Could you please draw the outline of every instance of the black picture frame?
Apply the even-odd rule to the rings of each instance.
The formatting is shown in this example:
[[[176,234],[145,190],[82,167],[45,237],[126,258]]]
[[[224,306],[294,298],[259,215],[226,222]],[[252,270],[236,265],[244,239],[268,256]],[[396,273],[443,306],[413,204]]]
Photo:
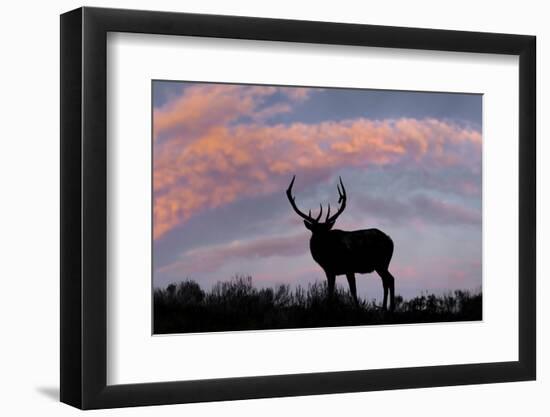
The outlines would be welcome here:
[[[79,408],[87,409],[291,396],[533,380],[536,376],[536,134],[535,126],[536,90],[536,38],[531,36],[334,23],[226,16],[95,8],[86,7],[61,14],[61,313],[61,401]],[[264,376],[117,385],[107,385],[107,303],[106,245],[107,241],[106,40],[108,32],[121,32],[329,44],[515,55],[519,57],[519,321],[519,361],[506,362]]]

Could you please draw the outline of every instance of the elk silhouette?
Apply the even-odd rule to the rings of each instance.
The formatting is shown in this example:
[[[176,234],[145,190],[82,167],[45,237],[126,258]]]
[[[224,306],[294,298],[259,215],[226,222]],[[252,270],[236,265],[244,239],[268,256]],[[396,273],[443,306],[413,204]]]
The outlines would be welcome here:
[[[297,206],[291,191],[296,177],[294,175],[286,193],[292,207],[297,214],[304,219],[305,227],[312,232],[310,240],[310,250],[313,258],[325,272],[328,284],[328,298],[332,301],[336,275],[346,275],[351,293],[356,305],[358,305],[355,275],[357,273],[368,273],[376,271],[381,278],[384,290],[383,309],[387,309],[388,290],[390,295],[390,311],[394,311],[394,278],[388,270],[394,247],[392,239],[380,230],[374,228],[370,229],[350,231],[332,230],[336,220],[342,213],[346,206],[347,196],[341,177],[337,186],[339,197],[339,206],[338,211],[330,217],[330,203],[324,222],[320,222],[323,211],[322,203],[318,216],[313,218],[310,210],[308,216],[300,211]]]

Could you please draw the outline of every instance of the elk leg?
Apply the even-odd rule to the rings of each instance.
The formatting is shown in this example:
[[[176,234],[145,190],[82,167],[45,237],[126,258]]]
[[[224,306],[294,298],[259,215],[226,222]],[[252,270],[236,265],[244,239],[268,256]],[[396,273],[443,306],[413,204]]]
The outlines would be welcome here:
[[[384,270],[378,270],[376,271],[381,278],[383,286],[383,300],[382,307],[383,311],[387,311],[387,305],[388,289],[388,284],[387,277]]]
[[[394,287],[394,277],[390,274],[388,270],[384,270],[376,271],[381,277],[384,289],[383,310],[387,310],[387,305],[388,289],[390,296],[390,311],[394,311],[395,306]]]
[[[390,299],[390,311],[393,312],[395,308],[395,303],[394,284],[394,278],[392,274],[388,271],[386,269],[387,278],[389,287]]]
[[[335,282],[336,276],[327,272],[326,273],[328,288],[328,300],[331,301],[333,300],[334,289],[335,287]]]
[[[359,305],[357,297],[356,282],[355,276],[354,273],[348,273],[346,275],[348,282],[350,291],[353,298],[356,306],[358,306]]]

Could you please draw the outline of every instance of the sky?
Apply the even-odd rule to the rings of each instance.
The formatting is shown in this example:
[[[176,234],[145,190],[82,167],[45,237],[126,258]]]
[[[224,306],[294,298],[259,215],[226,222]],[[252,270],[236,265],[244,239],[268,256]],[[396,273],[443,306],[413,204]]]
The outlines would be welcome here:
[[[395,247],[389,270],[395,276],[396,293],[408,299],[425,292],[440,294],[457,289],[480,290],[482,281],[481,175],[482,151],[482,96],[475,94],[253,85],[167,81],[153,81],[153,285],[159,287],[191,278],[207,290],[218,281],[226,281],[237,275],[251,275],[255,286],[264,287],[282,284],[301,285],[326,280],[323,271],[313,260],[309,251],[310,233],[290,205],[284,193],[294,174],[296,179],[293,191],[298,207],[317,215],[320,203],[338,208],[337,180],[341,176],[347,192],[347,205],[333,229],[348,230],[378,228],[391,236]],[[357,275],[358,294],[370,300],[382,298],[382,285],[377,273]],[[345,276],[338,276],[337,285],[347,286]]]

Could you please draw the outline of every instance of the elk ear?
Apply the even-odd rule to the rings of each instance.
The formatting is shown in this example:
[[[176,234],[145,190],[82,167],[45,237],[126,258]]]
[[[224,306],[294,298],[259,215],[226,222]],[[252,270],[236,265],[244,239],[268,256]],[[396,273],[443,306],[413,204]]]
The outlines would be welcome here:
[[[312,230],[312,226],[308,221],[304,220],[304,224],[305,226],[308,230]]]
[[[335,221],[333,221],[325,223],[327,227],[328,230],[332,229],[333,225],[334,227]]]

